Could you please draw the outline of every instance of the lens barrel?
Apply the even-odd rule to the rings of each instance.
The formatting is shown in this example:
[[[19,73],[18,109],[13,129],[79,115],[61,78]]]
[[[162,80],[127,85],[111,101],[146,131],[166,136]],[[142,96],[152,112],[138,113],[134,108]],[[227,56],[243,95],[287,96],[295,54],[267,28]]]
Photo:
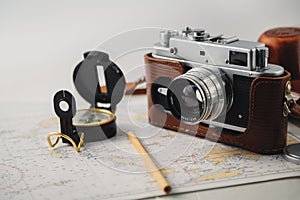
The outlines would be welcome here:
[[[203,67],[199,68],[194,68],[190,70],[186,73],[175,78],[171,83],[168,90],[167,94],[168,104],[171,111],[174,116],[178,119],[187,123],[192,124],[196,124],[202,121],[207,120],[213,120],[225,113],[228,108],[231,104],[232,100],[232,88],[227,86],[230,85],[231,86],[230,82],[226,76],[218,69],[214,66],[206,66],[210,68]]]

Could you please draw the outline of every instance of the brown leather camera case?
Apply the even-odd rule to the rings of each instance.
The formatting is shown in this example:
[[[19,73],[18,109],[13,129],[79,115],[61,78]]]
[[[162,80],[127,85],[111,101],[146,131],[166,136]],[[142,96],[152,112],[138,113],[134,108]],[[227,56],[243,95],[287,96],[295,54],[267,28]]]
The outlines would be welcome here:
[[[259,38],[258,41],[264,43],[268,47],[270,52],[269,59],[269,63],[277,64],[282,66],[291,73],[293,79],[300,80],[300,27],[282,27],[278,28],[274,28],[264,32]]]
[[[208,128],[207,126],[201,124],[197,125],[192,125],[181,122],[173,116],[161,111],[155,104],[154,106],[151,93],[152,89],[152,83],[158,78],[164,76],[172,79],[184,73],[184,68],[180,62],[168,60],[158,59],[151,56],[151,54],[145,54],[147,90],[149,122],[153,125],[173,130],[197,135],[216,141],[236,146],[258,153],[265,154],[273,154],[280,153],[286,145],[287,135],[287,126],[288,118],[283,116],[283,104],[285,100],[285,85],[290,79],[290,73],[286,71],[284,75],[279,77],[261,77],[255,78],[252,82],[250,92],[248,127],[244,133],[237,133],[223,128],[221,135],[211,132],[209,138],[206,135]]]

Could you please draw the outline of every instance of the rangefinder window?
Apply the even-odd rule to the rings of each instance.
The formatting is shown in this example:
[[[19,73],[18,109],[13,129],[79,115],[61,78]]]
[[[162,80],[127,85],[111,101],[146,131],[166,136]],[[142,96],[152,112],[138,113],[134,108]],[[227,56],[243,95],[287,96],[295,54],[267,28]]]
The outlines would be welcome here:
[[[240,52],[234,51],[230,51],[229,60],[230,64],[238,65],[243,66],[247,66],[247,53]]]

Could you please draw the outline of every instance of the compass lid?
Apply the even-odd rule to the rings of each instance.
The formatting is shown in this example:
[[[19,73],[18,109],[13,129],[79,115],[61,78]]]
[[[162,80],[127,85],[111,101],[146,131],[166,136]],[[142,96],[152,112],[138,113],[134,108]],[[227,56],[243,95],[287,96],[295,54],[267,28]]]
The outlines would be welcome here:
[[[73,81],[76,88],[80,95],[87,101],[91,104],[91,107],[108,109],[114,111],[116,106],[121,100],[124,94],[126,82],[123,73],[119,67],[113,62],[109,58],[109,54],[99,51],[90,51],[85,53],[84,54],[84,58],[75,68],[73,74]],[[103,80],[99,80],[98,71],[97,69],[98,65],[102,67],[104,74]],[[99,86],[101,81],[106,83],[104,87]],[[109,106],[102,107],[106,104],[109,104]]]

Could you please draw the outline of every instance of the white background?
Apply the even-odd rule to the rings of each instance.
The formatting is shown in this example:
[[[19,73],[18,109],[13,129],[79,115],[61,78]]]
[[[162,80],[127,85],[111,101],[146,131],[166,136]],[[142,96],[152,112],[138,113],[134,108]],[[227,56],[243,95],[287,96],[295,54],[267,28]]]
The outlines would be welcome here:
[[[218,1],[214,0],[204,1],[195,0],[191,1],[157,0],[145,1],[137,0],[117,1],[113,0],[107,1],[31,1],[24,1],[0,0],[0,68],[0,102],[51,102],[55,92],[62,88],[73,90],[72,79],[72,72],[75,66],[82,58],[82,53],[93,48],[110,37],[124,31],[142,27],[160,27],[180,30],[187,25],[193,27],[203,27],[213,34],[223,33],[228,36],[237,35],[240,39],[256,40],[262,32],[270,28],[281,26],[300,26],[300,0],[251,0],[247,1],[237,0]]]

